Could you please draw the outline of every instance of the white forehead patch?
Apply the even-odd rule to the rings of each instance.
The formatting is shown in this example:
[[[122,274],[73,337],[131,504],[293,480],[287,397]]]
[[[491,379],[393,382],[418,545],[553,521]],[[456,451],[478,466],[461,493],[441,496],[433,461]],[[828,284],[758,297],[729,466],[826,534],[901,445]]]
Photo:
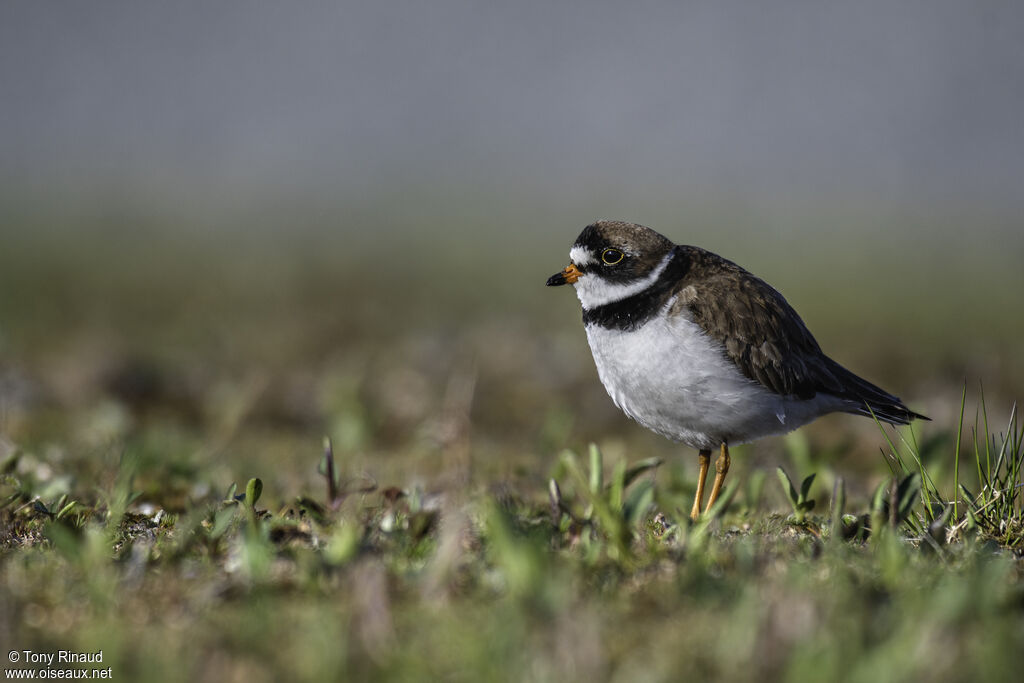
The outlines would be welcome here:
[[[618,301],[642,292],[652,286],[658,279],[668,266],[675,251],[670,251],[652,271],[649,275],[639,280],[625,284],[610,282],[592,272],[582,275],[574,284],[576,293],[584,309],[592,309],[610,303]],[[586,265],[575,259],[575,247],[570,254],[572,261],[578,265]]]
[[[589,250],[579,246],[574,246],[570,251],[570,261],[579,266],[588,266],[596,263],[596,259]]]

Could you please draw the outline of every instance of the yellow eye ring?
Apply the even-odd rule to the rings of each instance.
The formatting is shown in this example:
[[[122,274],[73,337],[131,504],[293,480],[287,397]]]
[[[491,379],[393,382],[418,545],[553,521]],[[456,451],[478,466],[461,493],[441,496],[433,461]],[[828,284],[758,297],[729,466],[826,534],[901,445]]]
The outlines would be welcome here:
[[[607,265],[613,265],[617,264],[623,260],[625,255],[622,251],[612,248],[604,249],[601,255],[602,261]]]

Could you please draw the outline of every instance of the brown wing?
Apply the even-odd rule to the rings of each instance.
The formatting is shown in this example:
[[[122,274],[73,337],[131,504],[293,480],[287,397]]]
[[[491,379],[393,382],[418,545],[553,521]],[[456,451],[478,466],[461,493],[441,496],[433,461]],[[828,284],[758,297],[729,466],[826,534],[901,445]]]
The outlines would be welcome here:
[[[696,247],[678,247],[688,260],[686,272],[676,289],[677,297],[671,312],[686,313],[712,337],[723,344],[726,352],[745,376],[778,394],[810,399],[820,391],[851,401],[848,412],[871,416],[893,424],[907,424],[913,419],[930,419],[908,409],[900,399],[846,369],[825,355],[797,313],[774,288],[730,261]]]
[[[713,338],[724,344],[727,353],[746,377],[779,394],[810,398],[820,391],[841,395],[845,394],[843,382],[834,372],[836,365],[822,353],[820,347],[796,312],[774,288],[733,263],[706,251],[690,247],[690,268],[681,282],[673,312],[679,312],[682,307]]]

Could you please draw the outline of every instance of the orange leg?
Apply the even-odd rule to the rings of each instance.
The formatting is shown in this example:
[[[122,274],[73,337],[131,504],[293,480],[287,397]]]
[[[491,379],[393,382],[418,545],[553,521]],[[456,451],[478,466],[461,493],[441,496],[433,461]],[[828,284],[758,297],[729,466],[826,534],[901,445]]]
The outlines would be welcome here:
[[[705,482],[710,465],[710,450],[700,450],[698,455],[699,461],[699,470],[697,490],[693,507],[690,515],[692,520],[696,520],[700,514],[704,496]]]
[[[729,469],[731,461],[727,444],[723,442],[721,446],[721,450],[720,455],[716,461],[716,474],[713,485],[705,512],[708,512],[719,496],[725,477]]]

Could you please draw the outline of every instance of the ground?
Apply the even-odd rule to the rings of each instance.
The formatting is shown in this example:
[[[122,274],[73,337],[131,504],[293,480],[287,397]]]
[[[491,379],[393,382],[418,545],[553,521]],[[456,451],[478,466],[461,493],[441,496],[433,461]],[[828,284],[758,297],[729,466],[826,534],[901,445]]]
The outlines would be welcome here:
[[[938,302],[921,294],[940,286],[926,268],[891,271],[847,293],[868,264],[853,254],[816,272],[849,273],[815,289],[775,259],[755,268],[758,252],[726,253],[782,288],[830,353],[935,419],[898,431],[852,416],[830,416],[795,434],[734,449],[725,504],[696,525],[689,521],[697,455],[648,433],[619,414],[598,384],[571,293],[544,289],[544,278],[562,267],[574,233],[487,246],[435,232],[405,239],[400,248],[314,232],[287,240],[270,230],[202,232],[122,215],[71,229],[33,214],[15,219],[0,259],[0,462],[3,468],[0,508],[0,640],[17,653],[100,652],[114,680],[1012,680],[1024,642],[1024,534],[1021,527],[1021,430],[1010,415],[1024,371],[1015,350],[1022,322],[996,307],[953,308],[992,288],[1020,292],[1020,274],[995,255],[983,270],[967,249],[946,269],[966,277]],[[887,255],[882,266],[943,260],[927,245]]]

